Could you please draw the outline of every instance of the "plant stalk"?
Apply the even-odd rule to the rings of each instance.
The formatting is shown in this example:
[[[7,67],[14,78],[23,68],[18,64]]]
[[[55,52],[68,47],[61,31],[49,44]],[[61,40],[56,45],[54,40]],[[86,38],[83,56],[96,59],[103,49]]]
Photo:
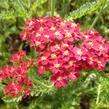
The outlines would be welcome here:
[[[99,17],[97,16],[96,16],[91,26],[90,27],[91,30],[95,25]]]
[[[55,0],[51,0],[50,3],[51,7],[50,5],[51,9],[50,8],[51,11],[51,15],[49,16],[54,16],[55,8]]]
[[[100,95],[101,85],[99,83],[97,95],[96,104],[100,103],[99,102]]]

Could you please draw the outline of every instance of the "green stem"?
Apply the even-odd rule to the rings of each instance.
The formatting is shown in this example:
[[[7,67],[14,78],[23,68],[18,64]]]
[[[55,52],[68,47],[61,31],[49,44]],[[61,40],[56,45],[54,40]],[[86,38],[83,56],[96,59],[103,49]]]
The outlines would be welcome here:
[[[18,49],[18,50],[22,50],[24,43],[21,43]]]
[[[99,12],[96,13],[97,16],[95,18],[92,24],[89,28],[92,29],[95,25],[98,20],[99,17],[101,17],[100,14],[102,11],[105,4],[106,0],[104,0],[104,1]],[[102,20],[103,22],[103,19]]]
[[[98,15],[97,15],[94,20],[92,24],[89,28],[92,29],[95,25],[99,17]]]
[[[64,18],[68,11],[69,11],[69,9],[70,5],[69,7],[70,3],[71,0],[63,0],[61,4],[62,4],[62,10],[61,8],[62,12],[61,10],[61,16]]]
[[[100,103],[99,102],[100,95],[101,85],[99,83],[97,95],[96,104]]]
[[[54,16],[55,8],[55,0],[51,0],[50,2],[51,6],[51,16]]]
[[[17,103],[16,104],[16,109],[19,109],[19,107]]]

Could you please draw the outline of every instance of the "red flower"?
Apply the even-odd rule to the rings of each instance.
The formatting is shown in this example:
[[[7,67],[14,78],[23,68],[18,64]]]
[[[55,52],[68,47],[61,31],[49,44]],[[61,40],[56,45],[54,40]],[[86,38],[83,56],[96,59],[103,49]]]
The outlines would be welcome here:
[[[100,34],[94,30],[88,30],[81,32],[80,29],[80,25],[75,23],[71,21],[65,21],[58,17],[55,16],[51,17],[40,17],[27,20],[27,21],[25,25],[25,29],[21,34],[21,39],[30,43],[31,48],[35,48],[36,52],[39,52],[36,61],[38,69],[38,73],[42,75],[46,73],[47,69],[48,70],[52,72],[51,76],[51,80],[56,87],[63,87],[67,85],[69,80],[77,80],[78,77],[79,79],[79,72],[82,70],[92,69],[92,68],[96,69],[100,71],[103,71],[105,67],[107,61],[109,61],[109,45],[107,41]],[[30,89],[32,86],[32,81],[28,79],[26,72],[27,72],[28,68],[32,68],[34,65],[34,61],[30,60],[29,60],[25,58],[26,52],[22,50],[12,55],[10,60],[13,64],[15,66],[10,66],[2,68],[0,68],[0,78],[2,79],[13,78],[17,83],[25,88],[24,90],[24,94],[29,94]],[[9,87],[6,88],[7,94],[9,90]],[[15,85],[17,88],[16,84]]]
[[[32,81],[28,79],[27,73],[28,67],[34,66],[33,65],[33,61],[31,60],[27,60],[25,56],[26,54],[26,52],[24,51],[20,51],[15,54],[13,56],[12,54],[11,61],[14,63],[13,66],[5,66],[7,67],[0,68],[0,80],[1,78],[4,82],[8,83],[7,84],[4,89],[5,89],[5,93],[8,97],[8,95],[13,95],[11,96],[15,97],[20,94],[21,94],[24,87],[28,90],[29,90],[28,95],[30,92],[30,88],[32,88]]]
[[[32,93],[30,92],[32,91],[25,89],[23,91],[24,96],[30,95]]]
[[[77,80],[79,76],[79,73],[77,73],[71,72],[68,77],[69,77],[70,80]]]
[[[51,77],[51,81],[55,84],[54,85],[59,88],[60,87],[65,87],[67,85],[68,81],[67,82],[66,78],[63,77],[63,74],[62,76],[59,72],[55,74]]]
[[[38,73],[42,75],[45,73],[45,68],[42,66],[41,65],[38,69]]]
[[[21,85],[13,83],[14,82],[10,82],[8,86],[5,87],[5,91],[6,95],[9,95],[10,94],[14,97],[18,95],[21,91],[22,88]]]
[[[95,68],[101,71],[105,68],[106,63],[109,59],[109,45],[107,42],[99,33],[95,31],[89,30],[82,32],[80,32],[80,25],[75,23],[71,21],[65,21],[62,19],[58,17],[54,16],[55,17],[41,17],[35,18],[31,20],[28,20],[25,26],[28,29],[24,31],[24,36],[21,36],[22,40],[28,40],[30,43],[30,45],[35,47],[37,52],[39,52],[39,56],[37,58],[37,62],[38,72],[39,74],[43,74],[48,70],[50,70],[53,74],[52,78],[51,79],[55,86],[57,87],[61,87],[66,85],[67,83],[67,78],[70,78],[71,80],[75,80],[79,77],[79,73],[81,70],[87,70],[85,69]],[[61,75],[65,75],[66,78],[62,78],[64,77]],[[72,73],[74,72],[78,72],[78,73]]]
[[[10,59],[11,62],[16,63],[22,60],[26,54],[26,51],[22,50],[12,55]]]

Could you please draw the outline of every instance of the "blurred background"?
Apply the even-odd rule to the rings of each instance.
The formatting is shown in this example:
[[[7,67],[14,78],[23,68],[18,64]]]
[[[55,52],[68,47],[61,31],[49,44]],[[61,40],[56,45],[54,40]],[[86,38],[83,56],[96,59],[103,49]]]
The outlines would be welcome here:
[[[85,29],[95,29],[104,37],[109,41],[109,0],[104,0],[105,2],[97,9],[93,9],[97,8],[96,3],[96,2],[100,0],[0,0],[0,67],[5,66],[10,63],[8,61],[9,56],[17,51],[22,49],[26,50],[30,53],[30,47],[25,42],[21,42],[20,35],[20,30],[21,32],[24,28],[25,21],[34,17],[41,16],[49,16],[54,15],[59,16],[63,18],[68,18],[66,17],[75,15],[74,13],[80,11],[80,14],[95,5],[93,8],[91,13],[86,15],[84,14],[77,17],[74,16],[73,19],[76,23],[80,23],[81,25],[81,31]],[[84,73],[83,78],[78,80],[74,86],[75,82],[72,82],[67,88],[55,89],[51,89],[55,91],[49,91],[49,93],[46,93],[48,89],[40,95],[40,93],[34,96],[29,96],[23,99],[18,103],[15,102],[11,104],[9,102],[5,103],[1,98],[0,101],[0,109],[109,109],[109,98],[108,100],[109,92],[109,76],[108,78],[109,69],[108,62],[107,65],[106,69],[102,75],[99,74],[95,75],[91,71],[90,75],[86,72]],[[86,86],[82,86],[83,82],[87,85]],[[99,79],[95,76],[100,75]],[[73,91],[76,87],[78,89],[74,91]],[[73,12],[74,10],[73,15],[69,13]],[[81,6],[83,6],[82,9],[84,10],[81,10]],[[0,90],[1,92],[2,88],[2,86]],[[40,92],[39,88],[37,90]],[[2,98],[2,92],[1,94],[0,98],[1,96]],[[99,98],[99,102],[98,104],[98,100]],[[53,13],[50,12],[53,11]]]

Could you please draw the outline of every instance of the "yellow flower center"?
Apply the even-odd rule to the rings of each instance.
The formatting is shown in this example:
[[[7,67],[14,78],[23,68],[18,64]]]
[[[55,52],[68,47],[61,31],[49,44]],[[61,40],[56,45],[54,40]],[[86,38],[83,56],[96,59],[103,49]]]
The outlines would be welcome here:
[[[63,22],[61,22],[61,26],[64,26],[66,24]]]
[[[55,46],[56,49],[60,49],[60,47],[57,43]]]
[[[46,60],[48,58],[44,56],[43,57],[42,55],[41,60]]]
[[[58,79],[56,80],[61,81],[62,79],[62,77],[58,77]]]
[[[32,20],[29,24],[30,27],[33,23],[33,22]]]
[[[49,38],[49,35],[44,35],[44,37]]]
[[[51,54],[51,58],[54,59],[57,57],[56,54]]]
[[[69,51],[67,50],[65,51],[64,52],[63,54],[66,56],[69,55]]]
[[[93,46],[94,44],[92,42],[88,42],[88,45]]]
[[[60,35],[60,33],[61,32],[57,31],[55,33],[56,36]]]
[[[52,26],[50,29],[51,30],[55,30],[55,27]]]
[[[37,46],[39,46],[41,43],[42,42],[36,41],[35,44]]]
[[[77,54],[81,56],[83,53],[80,49],[79,51],[78,49]]]
[[[42,36],[38,33],[36,33],[35,37],[37,37]]]
[[[100,65],[101,67],[102,63],[101,61],[100,61],[98,61],[98,65]]]
[[[76,27],[78,25],[76,23],[72,23],[71,26],[72,27]]]
[[[42,19],[40,19],[40,23],[43,23],[45,21]]]
[[[74,62],[72,60],[71,62],[70,60],[69,65],[72,66]]]
[[[63,45],[64,47],[68,47],[68,44],[64,44],[63,42]]]
[[[61,67],[61,65],[59,64],[54,64],[54,67],[57,68]]]
[[[43,31],[44,29],[45,28],[41,27],[40,26],[39,31]]]
[[[94,31],[90,31],[91,34],[94,34]]]
[[[27,35],[25,32],[23,37],[26,38],[26,34]]]
[[[66,38],[70,38],[72,36],[71,33],[67,32],[65,35]]]
[[[105,50],[104,49],[103,46],[100,46],[99,49],[101,51]]]
[[[91,56],[89,59],[92,63],[93,59]]]
[[[87,35],[84,35],[84,36],[86,39],[90,36]]]

